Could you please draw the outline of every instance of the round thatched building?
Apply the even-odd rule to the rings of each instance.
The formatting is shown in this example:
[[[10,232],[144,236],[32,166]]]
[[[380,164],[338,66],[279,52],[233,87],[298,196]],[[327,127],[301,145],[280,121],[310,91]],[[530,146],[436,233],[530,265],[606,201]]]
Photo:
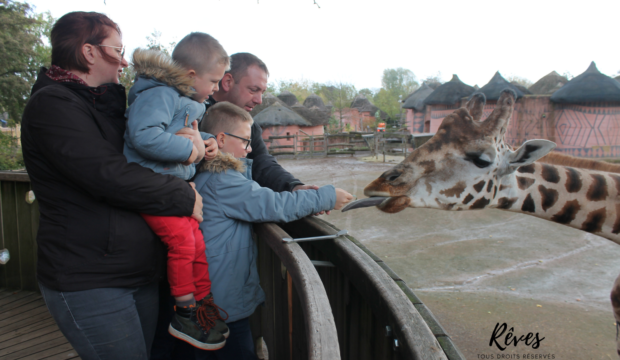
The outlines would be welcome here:
[[[506,89],[512,89],[516,94],[518,99],[523,97],[524,93],[514,85],[509,82],[497,71],[490,81],[474,93],[483,93],[486,97],[487,101],[497,101],[499,98],[502,91]]]
[[[551,101],[557,103],[572,103],[599,102],[620,102],[620,83],[612,78],[603,74],[597,69],[596,65],[593,61],[586,71],[568,82],[551,96]]]
[[[298,101],[295,95],[288,91],[282,91],[277,97],[281,100],[288,106],[292,106],[297,103],[298,103]]]
[[[436,132],[444,118],[460,106],[462,99],[469,96],[476,91],[473,87],[466,84],[461,81],[455,73],[450,81],[443,84],[433,91],[423,102],[427,105],[424,120],[424,132]]]
[[[535,83],[528,88],[533,94],[538,95],[549,95],[560,89],[562,87],[569,81],[565,76],[560,75],[555,71],[553,71],[548,74],[540,79]]]
[[[406,98],[402,106],[403,109],[406,109],[406,120],[407,128],[412,134],[417,133],[424,133],[424,113],[425,107],[424,100],[435,90],[425,82],[420,87]]]

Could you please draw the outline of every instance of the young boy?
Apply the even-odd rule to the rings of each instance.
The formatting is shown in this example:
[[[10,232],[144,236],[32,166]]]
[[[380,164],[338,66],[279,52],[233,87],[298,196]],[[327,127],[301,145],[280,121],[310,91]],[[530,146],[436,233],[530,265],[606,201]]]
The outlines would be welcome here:
[[[132,58],[138,77],[129,94],[129,107],[126,112],[127,122],[124,152],[128,160],[152,169],[156,172],[172,175],[188,180],[194,177],[196,164],[204,158],[213,159],[217,153],[217,145],[212,135],[198,132],[197,119],[202,119],[205,112],[204,102],[218,87],[218,83],[229,66],[229,57],[217,40],[205,33],[191,33],[178,43],[171,58],[159,51],[136,50]],[[152,229],[168,247],[167,274],[172,294],[176,302],[176,312],[169,326],[170,334],[198,348],[214,351],[223,347],[229,332],[211,295],[211,287],[203,237],[197,220],[191,217],[168,217],[143,214],[144,218]],[[201,219],[202,213],[194,215]]]
[[[216,352],[218,359],[238,360],[255,358],[248,318],[266,297],[260,286],[256,263],[257,248],[252,239],[252,222],[288,222],[327,210],[340,209],[352,199],[352,195],[341,189],[328,185],[315,190],[301,190],[293,192],[275,192],[254,182],[251,175],[252,161],[245,156],[253,150],[250,146],[251,128],[253,121],[249,113],[237,106],[227,102],[219,102],[209,108],[206,119],[201,123],[201,130],[215,135],[220,152],[214,160],[203,162],[199,167],[195,180],[196,187],[203,199],[203,212],[210,215],[199,225],[204,235],[213,283],[212,290],[215,301],[224,306],[229,316],[227,324],[231,330],[231,337],[227,338],[228,346]]]

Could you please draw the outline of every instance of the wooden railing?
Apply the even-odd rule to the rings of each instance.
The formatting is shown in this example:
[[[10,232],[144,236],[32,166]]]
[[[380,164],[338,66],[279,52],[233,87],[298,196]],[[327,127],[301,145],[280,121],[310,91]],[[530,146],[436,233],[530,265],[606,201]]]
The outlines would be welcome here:
[[[255,230],[259,252],[257,261],[262,286],[266,294],[265,306],[260,306],[251,318],[252,333],[259,344],[265,343],[271,360],[406,359],[464,359],[449,337],[430,312],[400,278],[376,256],[354,238],[341,236],[335,239],[300,243],[284,243],[282,239],[335,234],[338,230],[328,223],[316,218],[308,218],[286,224],[256,224]],[[39,215],[37,201],[33,201],[28,175],[24,172],[0,172],[0,206],[1,215],[0,248],[8,248],[12,257],[6,265],[0,265],[0,288],[38,291],[36,276],[36,233]]]
[[[39,291],[36,279],[36,263],[37,255],[36,234],[39,219],[38,202],[33,200],[29,177],[25,171],[0,171],[0,219],[1,223],[0,240],[0,249],[8,249],[10,253],[10,259],[6,265],[0,265],[0,288],[19,289],[33,291]]]

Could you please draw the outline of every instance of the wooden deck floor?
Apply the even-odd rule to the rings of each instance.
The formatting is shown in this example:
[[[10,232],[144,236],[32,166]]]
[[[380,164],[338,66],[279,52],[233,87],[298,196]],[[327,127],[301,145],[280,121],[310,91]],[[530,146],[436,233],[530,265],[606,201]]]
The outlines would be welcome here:
[[[0,290],[0,359],[4,360],[21,359],[35,360],[46,359],[79,359],[78,355],[65,338],[50,315],[40,294],[32,292]]]

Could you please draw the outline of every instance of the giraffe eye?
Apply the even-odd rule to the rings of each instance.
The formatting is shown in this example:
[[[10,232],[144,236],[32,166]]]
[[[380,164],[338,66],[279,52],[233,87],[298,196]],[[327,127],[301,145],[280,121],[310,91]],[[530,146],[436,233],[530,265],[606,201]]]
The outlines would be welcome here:
[[[476,154],[470,153],[472,154],[466,154],[465,160],[471,162],[476,166],[479,168],[485,168],[491,165],[492,163],[489,158],[488,155],[484,154]]]

